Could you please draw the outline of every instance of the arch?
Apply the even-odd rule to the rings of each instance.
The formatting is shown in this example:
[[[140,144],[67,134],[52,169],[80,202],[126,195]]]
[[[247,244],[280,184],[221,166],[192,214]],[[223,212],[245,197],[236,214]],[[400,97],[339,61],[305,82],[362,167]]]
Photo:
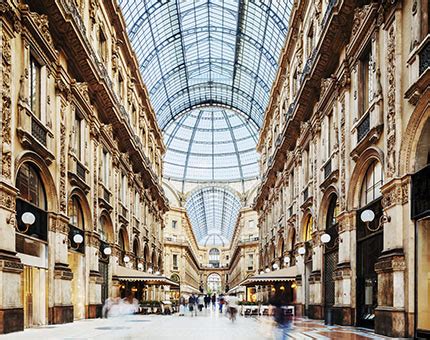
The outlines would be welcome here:
[[[141,245],[138,237],[136,236],[134,236],[133,241],[133,252],[136,257],[140,257],[141,253]]]
[[[384,166],[384,158],[382,150],[376,147],[371,147],[364,151],[360,156],[356,164],[352,173],[347,196],[346,209],[350,211],[358,208],[359,204],[359,199],[361,184],[365,174],[369,166],[372,162],[376,160],[380,162],[383,168]]]
[[[222,282],[221,276],[219,273],[213,272],[208,275],[206,280],[207,282],[207,287],[209,292],[209,290],[212,292],[218,292],[221,290],[221,286]]]
[[[338,198],[336,194],[332,193],[329,198],[329,202],[328,207],[326,211],[325,228],[326,230],[331,228],[336,225],[337,225],[337,216],[339,212],[338,209]]]
[[[402,135],[402,141],[400,150],[400,154],[398,158],[398,168],[401,174],[412,173],[416,171],[416,156],[418,144],[426,123],[430,118],[430,103],[428,99],[430,96],[430,88],[427,88],[425,92],[421,96],[409,120],[405,131]]]
[[[362,207],[374,201],[378,198],[382,196],[380,188],[382,187],[383,183],[383,171],[381,163],[375,160],[374,159],[369,165],[362,179],[360,187],[359,202],[359,206]]]
[[[284,243],[284,238],[282,234],[279,238],[277,246],[277,257],[279,257],[283,256],[285,250]]]
[[[91,209],[86,196],[84,192],[79,188],[75,187],[70,192],[69,196],[69,200],[75,196],[79,198],[84,217],[84,222],[85,230],[91,231],[93,227],[93,222],[92,218]]]
[[[16,176],[16,186],[18,190],[18,194],[17,198],[29,203],[34,206],[44,211],[48,210],[47,209],[47,200],[45,188],[44,184],[41,177],[39,169],[32,164],[26,161],[19,169]]]
[[[292,226],[291,225],[288,231],[287,244],[287,249],[288,251],[292,251],[294,249],[295,243],[296,229]]]
[[[312,240],[313,224],[313,218],[309,211],[308,213],[305,214],[303,219],[303,223],[301,235],[301,239],[303,242],[307,242]]]
[[[317,228],[318,226],[321,230],[325,228],[326,222],[325,224],[326,218],[326,213],[328,210],[330,204],[330,200],[332,195],[336,195],[336,197],[339,197],[337,188],[333,185],[330,185],[325,191],[322,198],[321,198],[319,211],[318,216],[318,223]]]
[[[178,274],[175,273],[171,275],[170,278],[173,282],[175,282],[179,284],[180,282],[180,278]]]
[[[67,212],[69,219],[69,224],[70,224],[82,230],[85,230],[85,220],[83,211],[79,196],[73,195],[69,198],[68,206],[68,210]]]
[[[415,172],[422,169],[427,166],[430,162],[430,117],[425,122],[418,141],[416,150],[415,155],[415,166],[414,168]]]
[[[46,165],[44,160],[38,155],[34,152],[30,151],[24,151],[23,153],[19,154],[15,161],[15,178],[14,183],[16,183],[17,178],[19,170],[24,163],[28,163],[33,165],[34,167],[38,169],[39,175],[43,183],[46,196],[46,200],[47,204],[46,210],[55,212],[59,211],[59,204],[57,192],[54,180],[49,169]]]
[[[105,210],[101,212],[99,219],[99,230],[102,241],[105,241],[110,243],[114,243],[114,230],[112,221],[110,217],[110,214]]]
[[[120,249],[126,252],[127,252],[130,250],[129,245],[129,240],[127,231],[125,227],[121,227],[118,233],[118,244],[120,247]]]
[[[157,264],[157,254],[155,249],[153,249],[151,259],[152,269],[155,271]]]

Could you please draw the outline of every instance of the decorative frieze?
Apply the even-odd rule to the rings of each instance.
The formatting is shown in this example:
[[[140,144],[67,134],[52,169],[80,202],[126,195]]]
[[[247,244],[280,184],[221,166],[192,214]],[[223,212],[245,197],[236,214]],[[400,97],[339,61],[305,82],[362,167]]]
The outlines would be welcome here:
[[[11,154],[11,68],[12,58],[10,41],[6,34],[2,34],[2,49],[1,54],[2,58],[1,63],[1,77],[2,81],[1,96],[2,126],[2,151],[1,155],[2,161],[2,169],[1,174],[5,177],[9,179],[11,178],[12,155]]]
[[[396,96],[396,63],[395,59],[396,55],[396,38],[395,23],[393,23],[388,30],[387,53],[387,87],[388,85],[387,94],[387,136],[386,141],[387,145],[386,168],[387,178],[392,177],[396,171],[396,117],[395,119],[396,112],[395,108]]]

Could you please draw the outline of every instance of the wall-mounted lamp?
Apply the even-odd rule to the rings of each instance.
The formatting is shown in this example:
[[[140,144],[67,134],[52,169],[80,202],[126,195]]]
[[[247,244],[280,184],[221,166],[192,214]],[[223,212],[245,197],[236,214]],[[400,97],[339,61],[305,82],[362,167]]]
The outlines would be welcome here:
[[[291,289],[292,287],[293,289],[297,287],[296,283],[294,283],[291,285]]]
[[[378,231],[383,225],[383,224],[391,221],[391,217],[389,216],[384,212],[382,216],[379,218],[379,222],[375,229],[370,227],[370,223],[374,221],[375,217],[375,213],[371,210],[369,209],[365,209],[360,215],[360,220],[366,224],[366,227],[369,231],[374,232]]]
[[[290,262],[290,258],[287,256],[285,256],[284,259],[283,258],[285,264],[288,264]]]
[[[112,254],[112,250],[111,248],[107,246],[107,248],[106,246],[103,250],[103,254],[107,256],[110,256]]]
[[[21,232],[22,233],[26,233],[30,227],[30,226],[34,224],[35,220],[35,216],[33,213],[29,212],[26,212],[22,214],[21,219],[25,226],[25,229],[20,231],[18,223],[16,226],[17,231]]]
[[[150,267],[148,270],[148,273],[152,273],[153,271],[152,267],[151,269]]]
[[[77,231],[75,231],[72,239],[75,246],[72,246],[72,241],[71,243],[69,239],[69,247],[74,250],[78,250],[80,246],[84,240],[83,236]]]
[[[158,271],[154,274],[156,275],[160,275],[160,272]]]
[[[142,263],[138,263],[137,267],[139,271],[140,270],[143,270],[144,267]]]
[[[298,248],[298,253],[299,255],[303,255],[307,252],[306,251],[305,247],[302,247]]]
[[[269,273],[270,272],[270,268],[268,266],[265,270],[266,273]]]
[[[125,255],[123,259],[125,263],[126,263],[130,262],[130,257],[126,255]]]
[[[276,263],[274,263],[272,267],[274,270],[275,270],[279,269],[279,265]]]

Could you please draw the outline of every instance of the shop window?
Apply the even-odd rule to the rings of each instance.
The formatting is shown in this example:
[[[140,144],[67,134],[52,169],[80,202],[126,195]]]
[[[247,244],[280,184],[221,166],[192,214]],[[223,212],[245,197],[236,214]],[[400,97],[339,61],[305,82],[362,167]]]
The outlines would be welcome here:
[[[41,119],[41,66],[33,56],[30,57],[29,78],[29,102],[30,108],[33,113],[37,118]]]
[[[380,189],[383,183],[383,172],[382,167],[380,162],[374,161],[368,168],[361,187],[360,200],[360,208],[374,201],[382,195]]]

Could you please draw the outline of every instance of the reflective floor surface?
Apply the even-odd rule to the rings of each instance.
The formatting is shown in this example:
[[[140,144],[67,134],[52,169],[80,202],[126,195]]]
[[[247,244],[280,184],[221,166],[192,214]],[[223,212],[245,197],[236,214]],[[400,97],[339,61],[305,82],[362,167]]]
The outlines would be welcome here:
[[[198,316],[182,316],[174,315],[170,316],[158,315],[135,315],[119,317],[113,317],[109,319],[80,320],[73,323],[61,325],[52,325],[29,329],[24,331],[1,336],[1,339],[105,339],[135,339],[162,340],[166,339],[191,340],[198,339],[207,340],[243,340],[288,339],[388,339],[365,330],[351,327],[326,326],[321,322],[312,320],[296,319],[291,328],[283,339],[271,318],[265,317],[256,318],[250,317],[239,317],[234,324],[226,317],[211,310],[201,312]]]

